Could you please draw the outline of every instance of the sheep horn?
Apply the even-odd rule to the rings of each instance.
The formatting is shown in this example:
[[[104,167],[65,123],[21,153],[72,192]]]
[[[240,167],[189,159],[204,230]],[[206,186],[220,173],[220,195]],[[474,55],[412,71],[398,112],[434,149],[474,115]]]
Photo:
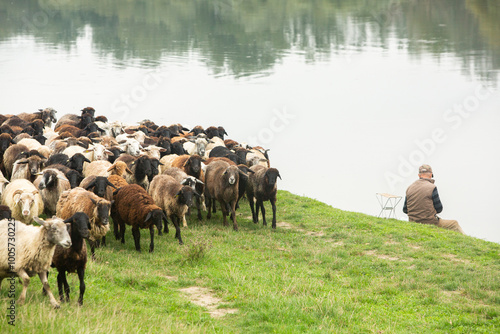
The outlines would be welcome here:
[[[43,226],[47,225],[46,224],[46,222],[42,219],[38,217],[34,216],[36,217],[33,217],[34,221]]]
[[[147,215],[145,220],[143,221],[146,222],[151,218],[152,212],[150,211]]]

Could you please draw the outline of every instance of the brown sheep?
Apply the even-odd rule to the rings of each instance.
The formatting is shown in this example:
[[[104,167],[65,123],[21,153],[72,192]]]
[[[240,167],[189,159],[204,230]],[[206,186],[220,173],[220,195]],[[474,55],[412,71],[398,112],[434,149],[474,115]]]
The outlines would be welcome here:
[[[223,161],[215,161],[210,164],[207,167],[205,179],[205,195],[207,203],[207,207],[208,213],[206,218],[211,219],[211,209],[214,200],[219,201],[223,215],[223,222],[224,226],[228,226],[227,222],[228,208],[230,209],[233,222],[233,227],[236,232],[238,228],[235,211],[239,195],[239,182],[240,174],[245,175],[237,166],[231,165]]]
[[[114,228],[114,233],[117,240],[121,237],[121,244],[125,243],[124,235],[125,233],[125,224],[131,225],[135,244],[136,251],[141,251],[140,242],[140,228],[149,228],[151,238],[149,252],[154,252],[154,227],[156,226],[161,236],[162,224],[162,219],[166,219],[165,215],[160,207],[156,205],[152,197],[140,186],[135,184],[131,184],[123,187],[118,190],[113,194],[115,199],[111,212]]]
[[[93,193],[80,187],[75,188],[62,193],[56,207],[57,212],[57,216],[63,219],[67,219],[77,212],[83,212],[89,217],[91,226],[89,240],[91,247],[92,258],[95,258],[95,248],[100,240],[104,237],[109,230],[109,215],[111,206],[111,202],[99,197]]]
[[[246,192],[252,213],[253,221],[254,223],[258,223],[258,212],[260,207],[263,218],[263,225],[267,225],[265,217],[265,209],[263,203],[265,201],[270,201],[271,203],[273,212],[272,227],[274,230],[276,227],[276,208],[277,178],[281,178],[279,171],[275,168],[267,168],[260,165],[255,165],[250,168],[254,173],[249,175]],[[254,197],[256,201],[256,208],[254,212]]]
[[[6,173],[5,176],[9,179],[11,178],[14,163],[19,155],[20,154],[24,152],[29,152],[29,148],[24,145],[18,144],[13,144],[6,149],[3,155],[3,160]]]
[[[179,239],[179,244],[183,244],[180,229],[180,222],[186,214],[188,209],[192,204],[193,196],[198,195],[191,187],[183,185],[172,177],[168,175],[158,175],[153,178],[150,187],[149,192],[157,205],[163,209],[174,225],[176,231],[175,238]],[[168,227],[165,223],[164,231],[168,234]]]

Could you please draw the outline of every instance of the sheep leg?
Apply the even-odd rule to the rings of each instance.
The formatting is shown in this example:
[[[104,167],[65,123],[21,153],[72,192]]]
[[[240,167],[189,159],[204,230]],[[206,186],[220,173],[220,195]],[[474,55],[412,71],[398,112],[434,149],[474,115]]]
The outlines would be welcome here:
[[[125,223],[121,221],[120,221],[119,225],[120,225],[121,243],[124,244],[125,242],[125,237],[124,239],[125,229]]]
[[[106,236],[103,236],[101,240],[102,240],[100,244],[101,245],[104,247],[106,244]]]
[[[30,278],[26,272],[22,269],[19,269],[18,274],[20,280],[22,280],[23,286],[23,288],[20,296],[17,302],[18,305],[20,305],[24,304],[25,301],[27,288],[30,282]]]
[[[236,220],[236,216],[235,212],[236,208],[236,201],[233,201],[231,205],[231,213],[233,221],[233,227],[234,231],[238,231],[238,226]]]
[[[70,290],[69,283],[68,285],[66,273],[63,270],[62,275],[62,282],[64,286],[64,292],[66,296],[65,302],[69,302],[70,298],[69,299]],[[61,301],[63,301],[62,299]]]
[[[164,221],[165,221],[164,227],[164,231],[163,232],[167,234],[169,233],[168,222],[168,221],[165,217]],[[163,211],[165,215],[166,218],[167,216],[165,212],[166,211]]]
[[[79,278],[80,284],[80,288],[79,286],[80,292],[80,293],[78,301],[78,305],[83,305],[83,297],[86,287],[84,281],[84,275],[85,269],[83,268],[77,268],[77,273]]]
[[[170,218],[172,221],[176,230],[175,237],[176,238],[179,240],[179,244],[182,245],[183,243],[181,236],[180,226],[179,224],[180,220],[177,216],[173,215],[171,215]]]
[[[272,207],[273,215],[272,224],[272,228],[275,229],[276,229],[276,200],[275,198],[270,200]]]
[[[57,276],[58,291],[60,300],[62,302],[64,302],[63,283],[63,281],[62,276],[63,272],[59,272]],[[44,294],[47,294],[46,290],[44,289],[43,288]]]
[[[140,243],[140,234],[139,227],[133,227],[132,230],[132,232],[135,244],[135,247],[138,252],[141,252]]]
[[[116,240],[119,240],[120,238],[120,234],[118,218],[113,218],[113,230],[115,237]]]
[[[207,214],[207,219],[211,219],[212,203],[212,199],[210,197],[206,196],[205,202],[206,200]]]
[[[96,241],[90,241],[89,239],[89,242],[91,250],[91,254],[92,260],[95,260],[95,245]]]
[[[150,235],[151,239],[149,251],[151,254],[154,250],[154,225],[151,225],[150,228]]]
[[[255,211],[258,210],[258,205],[254,210],[254,200],[253,196],[248,196],[248,199],[250,206],[251,209],[253,222],[256,224],[258,223],[258,212]]]
[[[202,216],[201,211],[202,211],[201,207],[202,203],[200,198],[196,197],[195,200],[197,211],[197,217],[199,221],[202,221]]]
[[[227,219],[228,212],[227,207],[225,202],[220,201],[221,209],[223,216],[223,226],[228,226]]]
[[[49,297],[50,302],[54,308],[58,308],[60,307],[59,304],[53,295],[50,288],[49,283],[48,285],[47,272],[45,271],[41,271],[43,272],[38,273],[40,279],[42,283],[44,288],[47,292],[47,294]],[[24,284],[23,285],[23,292],[24,290]],[[23,282],[24,283],[24,279]]]
[[[257,202],[257,206],[260,206],[261,211],[262,215],[263,223],[264,226],[267,226],[267,224],[265,216],[265,210],[264,205],[262,200],[258,200]]]

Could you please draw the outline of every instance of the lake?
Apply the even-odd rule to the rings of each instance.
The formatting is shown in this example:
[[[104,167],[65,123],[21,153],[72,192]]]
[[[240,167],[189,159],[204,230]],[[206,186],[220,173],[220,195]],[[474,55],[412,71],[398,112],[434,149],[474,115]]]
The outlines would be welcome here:
[[[0,86],[3,114],[30,112],[50,106],[62,113],[77,113],[85,106],[94,106],[97,114],[130,123],[148,119],[166,125],[180,123],[188,127],[224,125],[231,139],[268,148],[272,165],[281,171],[279,188],[320,200],[340,209],[378,215],[380,207],[375,194],[381,192],[404,196],[406,188],[417,178],[418,166],[425,162],[432,166],[444,209],[440,217],[458,220],[467,235],[500,243],[500,220],[495,209],[500,201],[499,149],[500,127],[500,4],[491,0],[388,0],[286,1],[220,0],[168,1],[24,0],[0,2]],[[397,218],[406,219],[401,202],[397,208]]]

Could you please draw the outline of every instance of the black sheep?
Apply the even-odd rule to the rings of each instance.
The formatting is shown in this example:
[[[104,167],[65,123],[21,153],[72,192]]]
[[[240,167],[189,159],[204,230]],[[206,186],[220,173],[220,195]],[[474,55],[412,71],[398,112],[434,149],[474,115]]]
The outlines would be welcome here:
[[[69,298],[70,288],[66,276],[66,272],[71,273],[77,273],[79,278],[80,286],[80,292],[78,302],[79,306],[83,304],[83,298],[85,290],[84,276],[87,259],[87,249],[85,239],[89,238],[90,221],[88,216],[82,212],[77,212],[72,216],[63,222],[69,223],[68,231],[71,237],[72,246],[66,249],[60,246],[56,246],[51,266],[58,270],[57,278],[59,294],[61,302],[69,302]],[[66,298],[63,297],[65,293]],[[64,285],[64,294],[63,292]]]

